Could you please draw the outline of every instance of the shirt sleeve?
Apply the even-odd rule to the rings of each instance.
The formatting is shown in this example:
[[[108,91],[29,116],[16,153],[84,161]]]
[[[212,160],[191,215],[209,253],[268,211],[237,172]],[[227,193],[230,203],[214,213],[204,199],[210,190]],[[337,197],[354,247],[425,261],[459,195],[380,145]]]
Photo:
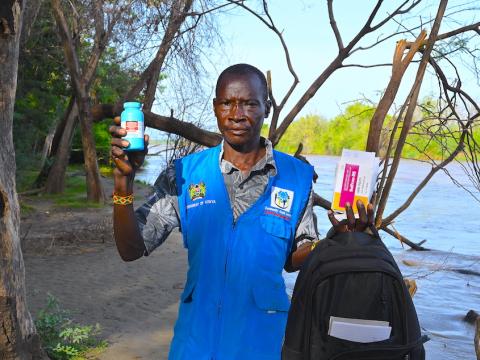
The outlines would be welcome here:
[[[310,192],[308,201],[301,219],[298,224],[295,235],[295,239],[292,251],[294,251],[305,242],[309,242],[318,239],[318,234],[316,228],[316,222],[315,216],[313,210],[313,189]]]
[[[178,212],[178,204],[174,164],[167,167],[158,177],[154,185],[154,192],[148,200],[142,206],[137,209],[135,213],[140,231],[144,241],[147,255],[163,243],[174,228],[179,227],[180,223]]]

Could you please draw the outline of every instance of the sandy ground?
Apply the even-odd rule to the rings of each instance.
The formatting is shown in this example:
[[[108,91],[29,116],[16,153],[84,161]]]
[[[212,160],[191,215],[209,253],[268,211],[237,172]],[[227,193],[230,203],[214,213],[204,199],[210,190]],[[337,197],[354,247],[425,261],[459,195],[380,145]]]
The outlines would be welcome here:
[[[184,282],[186,270],[186,252],[183,247],[180,233],[173,233],[162,246],[149,256],[130,263],[123,262],[118,255],[112,238],[110,205],[100,209],[73,210],[53,208],[49,202],[33,200],[29,203],[37,209],[33,213],[22,219],[21,231],[26,273],[27,301],[33,316],[46,305],[48,293],[52,294],[63,308],[70,311],[73,319],[82,324],[100,324],[103,330],[102,335],[111,345],[97,358],[106,360],[155,359],[166,359],[177,313],[178,301]],[[136,191],[140,204],[148,190],[142,189]]]

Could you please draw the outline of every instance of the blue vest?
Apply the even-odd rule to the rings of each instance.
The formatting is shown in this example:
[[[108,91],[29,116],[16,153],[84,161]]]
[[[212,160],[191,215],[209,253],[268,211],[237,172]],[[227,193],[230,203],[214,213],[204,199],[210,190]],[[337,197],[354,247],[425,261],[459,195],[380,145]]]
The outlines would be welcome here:
[[[273,151],[278,174],[270,178],[264,194],[234,222],[229,198],[219,166],[220,146],[176,160],[176,176],[181,228],[184,244],[188,251],[188,268],[187,280],[180,302],[179,312],[169,355],[169,360],[211,360],[280,359],[281,346],[290,304],[282,275],[282,270],[292,247],[296,226],[308,200],[313,174],[312,167],[288,155]]]

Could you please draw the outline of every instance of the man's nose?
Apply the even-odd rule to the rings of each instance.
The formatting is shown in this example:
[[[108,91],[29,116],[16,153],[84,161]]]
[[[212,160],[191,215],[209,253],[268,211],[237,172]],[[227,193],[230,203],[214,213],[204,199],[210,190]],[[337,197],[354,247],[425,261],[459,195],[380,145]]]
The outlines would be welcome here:
[[[232,119],[237,120],[241,120],[245,118],[245,116],[244,105],[241,103],[237,103],[239,102],[233,104],[231,114]]]

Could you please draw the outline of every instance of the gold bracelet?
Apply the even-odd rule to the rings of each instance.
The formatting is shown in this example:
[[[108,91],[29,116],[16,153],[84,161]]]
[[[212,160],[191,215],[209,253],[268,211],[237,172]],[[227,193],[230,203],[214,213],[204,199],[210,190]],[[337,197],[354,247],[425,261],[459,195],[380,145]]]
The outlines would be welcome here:
[[[112,195],[113,199],[113,204],[120,205],[128,205],[132,204],[134,199],[134,195],[132,194],[131,194],[127,196],[122,196],[115,194]]]
[[[313,242],[310,248],[310,251],[313,251],[318,243],[320,241],[313,241]]]

